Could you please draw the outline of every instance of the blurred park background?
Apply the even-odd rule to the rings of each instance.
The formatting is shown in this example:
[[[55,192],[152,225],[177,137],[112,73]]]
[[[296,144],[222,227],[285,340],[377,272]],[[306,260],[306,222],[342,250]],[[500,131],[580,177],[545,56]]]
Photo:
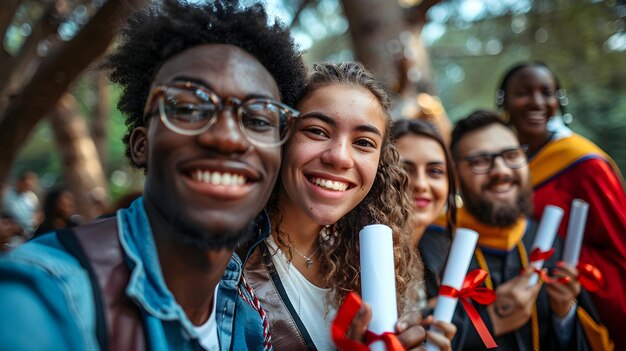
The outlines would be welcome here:
[[[393,93],[395,99],[394,118],[411,118],[417,116],[446,116],[453,122],[477,108],[495,108],[494,93],[504,71],[514,63],[525,60],[543,60],[555,71],[567,92],[570,127],[598,144],[614,158],[624,171],[626,164],[626,2],[622,0],[266,0],[266,4],[277,19],[291,27],[296,41],[305,52],[307,63],[356,59],[364,62]],[[125,194],[142,188],[142,174],[132,170],[124,158],[121,137],[125,129],[123,117],[116,109],[118,89],[108,83],[105,72],[98,69],[101,58],[115,43],[117,31],[133,11],[159,2],[143,0],[0,0],[0,33],[4,33],[0,58],[0,186],[10,184],[15,176],[29,169],[40,176],[40,192],[62,181],[74,192],[82,215],[89,218],[88,208],[95,197],[109,204]]]

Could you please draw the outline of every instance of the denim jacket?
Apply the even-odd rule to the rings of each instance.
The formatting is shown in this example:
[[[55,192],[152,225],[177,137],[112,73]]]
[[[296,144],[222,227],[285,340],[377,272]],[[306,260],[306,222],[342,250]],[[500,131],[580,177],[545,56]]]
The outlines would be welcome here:
[[[0,350],[95,350],[99,348],[96,338],[95,309],[89,276],[73,256],[66,252],[55,236],[48,234],[22,245],[12,252],[0,256]],[[126,293],[139,309],[143,318],[148,346],[151,350],[202,350],[195,329],[167,287],[161,272],[156,248],[141,197],[130,208],[117,211],[117,222],[121,245],[131,274]],[[263,350],[263,333],[262,322],[257,311],[238,294],[238,285],[242,270],[242,262],[234,253],[219,284],[216,306],[216,319],[221,350]],[[269,221],[266,217],[260,232],[259,242],[269,234]]]

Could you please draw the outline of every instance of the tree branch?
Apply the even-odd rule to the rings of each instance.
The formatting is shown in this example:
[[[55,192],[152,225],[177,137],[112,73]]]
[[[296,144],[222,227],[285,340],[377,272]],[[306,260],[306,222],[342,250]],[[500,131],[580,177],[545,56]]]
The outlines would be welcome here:
[[[0,68],[0,77],[4,77],[0,82],[0,95],[3,99],[0,103],[0,111],[4,106],[5,98],[11,95],[27,83],[36,69],[38,65],[39,58],[37,52],[37,48],[43,39],[54,38],[53,42],[57,41],[56,33],[60,22],[60,18],[64,17],[66,13],[60,13],[57,9],[56,2],[50,2],[46,7],[42,16],[32,25],[33,29],[31,34],[23,44],[19,52],[13,60],[9,63],[3,64]]]
[[[72,40],[61,45],[43,61],[30,83],[17,95],[10,102],[4,113],[4,118],[0,118],[0,175],[0,184],[5,183],[11,166],[23,142],[27,139],[35,125],[55,106],[72,81],[96,58],[103,54],[106,50],[117,32],[122,21],[135,10],[145,5],[148,0],[108,0],[83,29]]]
[[[423,0],[417,5],[410,8],[406,10],[406,17],[408,22],[412,25],[416,26],[421,29],[426,22],[426,15],[429,9],[441,2],[446,0]]]
[[[298,20],[300,15],[305,8],[310,4],[316,2],[316,0],[303,0],[298,7],[295,13],[291,23],[289,27],[292,28],[294,27],[295,23],[297,23]]]
[[[11,23],[16,11],[19,7],[19,0],[5,0],[0,2],[0,32],[1,38],[5,38],[7,29]],[[0,67],[4,67],[12,62],[13,58],[5,49],[2,41],[0,41]]]
[[[0,32],[3,38],[5,37],[6,31],[10,24],[11,24],[16,11],[19,8],[20,2],[19,0],[4,0],[0,2]]]

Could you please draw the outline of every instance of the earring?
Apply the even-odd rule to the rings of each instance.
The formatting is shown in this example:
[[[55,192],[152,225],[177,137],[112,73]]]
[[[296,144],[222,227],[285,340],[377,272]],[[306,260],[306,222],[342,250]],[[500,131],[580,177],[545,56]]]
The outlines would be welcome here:
[[[567,125],[569,125],[573,120],[573,115],[570,113],[566,113],[562,116],[563,122]]]
[[[323,227],[322,228],[319,233],[318,239],[320,243],[320,245],[325,246],[333,246],[335,242],[335,239],[338,235],[337,224],[332,224],[334,225],[327,225]]]
[[[460,193],[456,193],[454,197],[455,204],[457,208],[458,209],[463,207],[464,205],[463,199],[461,194]]]
[[[496,90],[495,101],[496,105],[500,107],[501,106],[503,105],[505,96],[505,93],[503,89],[498,89]]]
[[[561,88],[556,91],[556,93],[555,93],[560,105],[563,106],[564,106],[568,105],[569,101],[566,95],[566,90]]]

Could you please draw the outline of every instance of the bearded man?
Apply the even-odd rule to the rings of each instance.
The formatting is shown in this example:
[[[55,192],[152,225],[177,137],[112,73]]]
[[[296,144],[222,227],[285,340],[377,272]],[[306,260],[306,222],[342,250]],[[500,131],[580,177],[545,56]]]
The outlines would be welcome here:
[[[529,286],[529,281],[534,272],[529,267],[529,254],[537,232],[537,222],[528,218],[532,203],[527,156],[514,131],[498,118],[496,113],[480,109],[458,122],[452,134],[451,151],[456,164],[464,205],[458,212],[457,226],[472,229],[479,233],[478,243],[469,269],[482,269],[488,271],[489,275],[485,282],[486,287],[496,291],[496,301],[489,306],[475,305],[501,350],[575,350],[598,349],[598,345],[609,347],[609,341],[604,326],[600,325],[578,280],[576,268],[557,261],[561,255],[561,241],[555,242],[555,254],[544,263],[544,267],[550,267],[554,276],[565,279],[552,279]],[[453,350],[479,350],[485,348],[476,330],[471,325],[465,309],[457,308],[453,321],[459,331],[453,341]],[[589,333],[589,330],[604,331],[600,333]]]

